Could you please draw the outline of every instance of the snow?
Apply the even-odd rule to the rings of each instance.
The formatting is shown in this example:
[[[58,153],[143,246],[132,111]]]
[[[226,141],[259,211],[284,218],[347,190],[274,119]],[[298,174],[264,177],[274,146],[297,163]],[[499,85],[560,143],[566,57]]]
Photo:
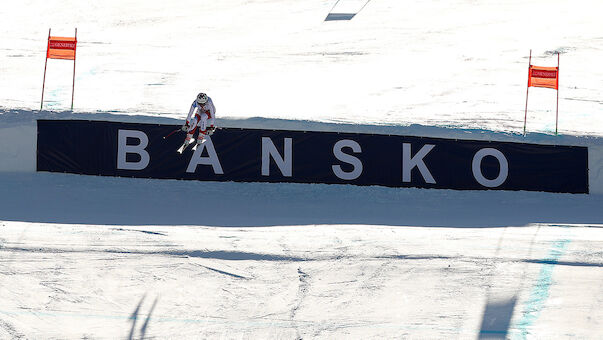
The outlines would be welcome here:
[[[407,125],[412,124],[481,128],[497,131],[522,132],[524,113],[529,50],[533,50],[533,64],[544,66],[557,64],[554,53],[561,52],[559,127],[564,134],[603,134],[602,96],[603,80],[599,1],[587,0],[571,4],[565,1],[508,1],[504,3],[453,1],[442,4],[436,1],[372,1],[351,21],[323,22],[324,17],[334,5],[334,1],[258,1],[224,0],[216,2],[181,1],[168,5],[160,1],[105,1],[102,5],[72,1],[35,1],[11,3],[0,25],[0,34],[3,38],[0,90],[0,105],[7,108],[39,109],[46,42],[49,27],[55,35],[70,36],[78,28],[78,53],[74,110],[78,112],[116,111],[126,113],[183,117],[196,93],[203,89],[215,100],[220,117],[260,117],[359,124]],[[64,110],[70,107],[72,62],[49,60],[46,91],[47,109]],[[554,90],[534,88],[530,90],[528,131],[554,133],[556,94]],[[341,6],[355,1],[341,1]]]
[[[112,339],[117,338],[246,338],[284,339],[317,338],[599,338],[603,332],[603,256],[603,131],[600,5],[598,1],[511,1],[503,2],[370,1],[351,21],[323,22],[335,1],[224,0],[217,2],[105,1],[101,3],[32,0],[5,4],[0,11],[0,297],[0,338]],[[36,119],[81,119],[180,125],[195,94],[205,90],[216,102],[219,126],[234,127],[353,132],[588,146],[590,195],[531,192],[433,190],[310,184],[227,183],[102,177],[36,172]],[[78,27],[78,44],[74,112],[70,112],[72,62],[49,60],[44,109],[39,112],[45,45],[50,26],[54,35],[68,36]],[[555,53],[560,51],[559,135],[555,137],[555,90],[530,88],[527,136],[522,134],[529,49],[535,65],[556,65]],[[341,0],[337,7],[355,6],[364,2]]]
[[[601,332],[601,265],[600,261],[601,229],[594,226],[531,225],[520,227],[488,228],[463,228],[405,227],[338,224],[266,227],[124,226],[3,222],[2,305],[0,312],[4,334],[11,338],[125,338],[132,332],[136,338],[141,337],[143,325],[147,324],[145,334],[150,338],[476,338],[486,305],[517,297],[516,309],[509,334],[516,338],[531,336],[547,338],[596,338]]]

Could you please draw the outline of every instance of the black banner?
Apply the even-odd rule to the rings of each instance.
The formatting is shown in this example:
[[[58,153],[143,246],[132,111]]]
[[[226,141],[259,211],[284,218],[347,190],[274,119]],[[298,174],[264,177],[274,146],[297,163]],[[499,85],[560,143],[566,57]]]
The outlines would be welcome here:
[[[176,152],[184,138],[184,131],[163,139],[178,126],[146,124],[73,120],[38,120],[38,141],[37,170],[108,176],[221,181],[318,183],[475,190],[495,189],[502,190],[523,190],[574,193],[588,193],[588,153],[585,147],[543,145],[519,143],[496,142],[349,133],[221,128],[194,152],[189,148],[181,155]]]

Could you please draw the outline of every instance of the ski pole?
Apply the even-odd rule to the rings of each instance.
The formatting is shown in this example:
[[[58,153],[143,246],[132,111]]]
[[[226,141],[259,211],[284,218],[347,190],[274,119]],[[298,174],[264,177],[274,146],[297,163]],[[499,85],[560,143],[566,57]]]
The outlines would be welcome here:
[[[182,129],[180,128],[177,129],[169,133],[168,135],[163,137],[163,139],[166,139],[167,138],[176,132]]]

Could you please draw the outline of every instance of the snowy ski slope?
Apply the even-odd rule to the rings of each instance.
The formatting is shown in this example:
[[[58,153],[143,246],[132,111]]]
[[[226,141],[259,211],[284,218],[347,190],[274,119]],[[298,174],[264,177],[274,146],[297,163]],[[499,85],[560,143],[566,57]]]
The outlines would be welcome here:
[[[221,117],[264,117],[359,124],[400,125],[416,124],[463,127],[520,132],[523,126],[529,50],[533,49],[533,64],[545,66],[556,64],[554,53],[561,52],[560,79],[560,131],[569,134],[603,135],[602,101],[603,73],[600,63],[603,58],[603,35],[599,15],[600,1],[448,1],[372,1],[351,21],[322,22],[334,1],[175,1],[168,5],[161,1],[105,1],[101,4],[53,0],[49,1],[12,1],[2,8],[0,106],[7,108],[39,109],[46,42],[49,27],[55,35],[70,36],[77,26],[79,46],[76,69],[75,112],[117,111],[121,113],[183,117],[196,92],[203,90],[213,95]],[[47,110],[64,110],[70,107],[72,62],[49,60],[46,92]],[[555,90],[532,88],[529,106],[529,131],[554,132]]]
[[[600,1],[371,1],[350,21],[323,22],[335,1],[245,0],[198,1],[112,0],[97,2],[47,0],[7,1],[0,8],[0,339],[385,339],[464,339],[487,338],[536,339],[601,339],[603,332],[603,170],[603,31]],[[359,132],[589,146],[591,195],[578,195],[529,192],[428,190],[334,185],[230,183],[114,178],[35,172],[36,119],[83,119],[180,124],[193,98],[202,89],[216,101],[219,126],[237,127]],[[556,91],[530,88],[527,137],[522,135],[529,49],[535,65],[555,65],[554,53],[561,52],[559,136],[554,136]],[[78,27],[74,114],[70,112],[72,62],[49,60],[43,113],[39,111],[47,31],[68,37]],[[350,8],[361,2],[340,0],[339,7]]]

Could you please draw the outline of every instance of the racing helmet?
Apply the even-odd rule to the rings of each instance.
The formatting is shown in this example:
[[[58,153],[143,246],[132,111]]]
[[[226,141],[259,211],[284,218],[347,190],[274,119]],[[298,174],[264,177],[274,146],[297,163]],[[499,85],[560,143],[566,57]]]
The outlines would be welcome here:
[[[208,96],[204,93],[199,93],[196,99],[196,102],[201,105],[206,104],[208,100]]]

